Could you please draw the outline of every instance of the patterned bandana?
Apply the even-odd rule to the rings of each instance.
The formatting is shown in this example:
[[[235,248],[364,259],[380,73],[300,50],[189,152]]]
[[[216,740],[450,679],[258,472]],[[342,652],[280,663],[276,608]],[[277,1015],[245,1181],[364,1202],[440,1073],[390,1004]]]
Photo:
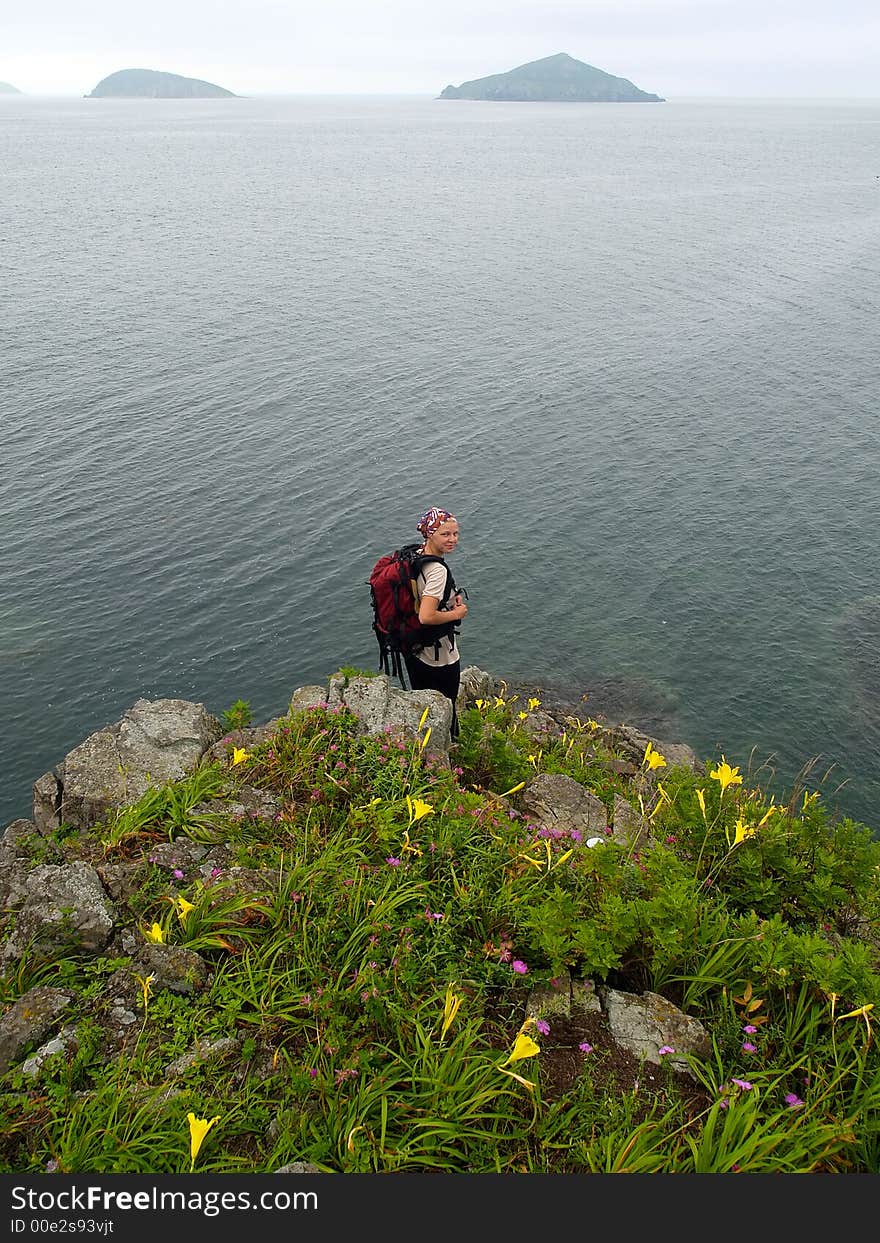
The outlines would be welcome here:
[[[451,512],[441,508],[429,508],[418,520],[417,529],[425,539],[429,538],[444,522],[455,517]]]

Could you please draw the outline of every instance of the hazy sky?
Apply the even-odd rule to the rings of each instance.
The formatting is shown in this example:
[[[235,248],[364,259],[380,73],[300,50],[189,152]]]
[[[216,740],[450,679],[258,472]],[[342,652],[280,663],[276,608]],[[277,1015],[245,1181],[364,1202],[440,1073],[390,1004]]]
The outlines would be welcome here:
[[[479,77],[562,51],[665,97],[700,95],[880,97],[880,0],[140,0],[32,0],[22,3],[0,0],[0,78],[31,94],[86,94],[102,78],[119,69],[137,67],[165,70],[216,82],[237,93],[408,93],[436,95],[445,85]]]

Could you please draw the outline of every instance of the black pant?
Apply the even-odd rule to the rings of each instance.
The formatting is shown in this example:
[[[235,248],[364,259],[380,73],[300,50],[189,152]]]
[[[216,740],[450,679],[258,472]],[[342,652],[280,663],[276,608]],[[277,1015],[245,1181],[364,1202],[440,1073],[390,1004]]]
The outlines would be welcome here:
[[[456,700],[460,683],[461,666],[459,660],[450,665],[438,666],[428,665],[409,653],[404,653],[404,658],[412,690],[425,689],[436,689],[452,701],[452,720],[450,733],[453,742],[457,740],[459,730],[456,709]]]

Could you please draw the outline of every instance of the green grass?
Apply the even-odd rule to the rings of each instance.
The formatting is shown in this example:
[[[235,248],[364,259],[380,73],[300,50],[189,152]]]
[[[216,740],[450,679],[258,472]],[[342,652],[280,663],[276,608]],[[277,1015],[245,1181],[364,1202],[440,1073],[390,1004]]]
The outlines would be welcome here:
[[[607,762],[621,757],[611,730],[571,720],[561,735],[536,742],[525,729],[532,706],[495,696],[463,714],[453,771],[433,763],[421,743],[363,736],[348,709],[308,708],[280,720],[275,734],[243,757],[204,765],[182,781],[155,789],[87,834],[57,833],[57,850],[130,870],[133,880],[116,913],[139,947],[154,924],[165,944],[200,956],[207,968],[203,987],[180,995],[149,981],[136,953],[42,961],[34,946],[1,980],[6,1006],[37,985],[61,985],[74,999],[64,1022],[76,1037],[32,1079],[16,1064],[0,1080],[0,1172],[180,1173],[191,1168],[189,1114],[214,1123],[199,1148],[194,1168],[204,1172],[267,1172],[294,1160],[337,1172],[880,1172],[880,1064],[876,1041],[880,980],[877,944],[855,930],[877,929],[880,848],[864,825],[832,820],[816,791],[777,808],[763,790],[664,765],[655,780],[625,781]],[[702,1022],[712,1039],[710,1057],[690,1060],[695,1080],[616,1065],[606,1032],[590,1057],[580,1051],[576,1029],[551,1020],[547,1038],[528,1027],[542,1050],[511,1063],[530,990],[567,974],[619,987],[657,990]],[[518,786],[538,772],[569,774],[612,808],[617,793],[649,817],[655,844],[634,850],[607,839],[596,849],[566,832],[542,833],[524,816]],[[222,810],[245,784],[273,795],[277,811],[267,818],[235,818]],[[151,860],[157,841],[198,847],[180,874]],[[231,1037],[225,1057],[199,1059],[169,1078],[175,1060]],[[226,719],[249,720],[246,701],[236,701]],[[120,1026],[112,1014],[121,1004],[136,1020]]]

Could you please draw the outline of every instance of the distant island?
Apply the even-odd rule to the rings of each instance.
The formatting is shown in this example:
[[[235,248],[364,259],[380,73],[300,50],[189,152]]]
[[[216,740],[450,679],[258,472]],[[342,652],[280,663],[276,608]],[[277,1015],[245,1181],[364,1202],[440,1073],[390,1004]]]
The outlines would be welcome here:
[[[0,82],[0,94],[21,94],[22,92],[12,85],[5,82]]]
[[[506,72],[463,83],[459,86],[447,85],[440,95],[439,99],[539,102],[665,102],[660,96],[642,91],[627,79],[616,77],[576,59],[564,52],[525,64]]]
[[[209,82],[170,73],[144,69],[127,69],[116,72],[101,80],[86,98],[114,97],[119,98],[206,98],[235,97],[233,92]]]

